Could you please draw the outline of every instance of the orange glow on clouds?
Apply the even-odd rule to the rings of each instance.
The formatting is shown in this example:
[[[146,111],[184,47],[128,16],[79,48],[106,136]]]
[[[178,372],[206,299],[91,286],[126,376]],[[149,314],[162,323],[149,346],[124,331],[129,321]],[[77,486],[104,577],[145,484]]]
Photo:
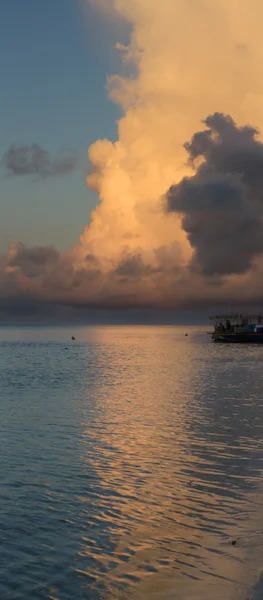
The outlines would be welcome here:
[[[86,184],[97,188],[101,202],[92,215],[92,221],[80,238],[84,255],[88,250],[99,258],[101,263],[109,268],[115,263],[123,252],[138,252],[150,262],[154,262],[154,250],[161,247],[172,248],[175,242],[180,244],[180,259],[188,260],[192,251],[177,216],[164,214],[161,199],[172,183],[179,181],[188,171],[183,145],[200,126],[200,121],[215,111],[230,113],[240,126],[250,121],[262,127],[262,84],[263,46],[260,23],[263,17],[263,7],[260,0],[244,0],[241,5],[237,0],[202,0],[193,2],[182,0],[97,0],[97,6],[129,20],[132,25],[131,41],[124,58],[129,57],[137,67],[136,79],[114,76],[109,81],[110,97],[120,104],[125,113],[119,124],[119,140],[114,144],[106,140],[97,141],[89,150],[89,157],[94,169]]]

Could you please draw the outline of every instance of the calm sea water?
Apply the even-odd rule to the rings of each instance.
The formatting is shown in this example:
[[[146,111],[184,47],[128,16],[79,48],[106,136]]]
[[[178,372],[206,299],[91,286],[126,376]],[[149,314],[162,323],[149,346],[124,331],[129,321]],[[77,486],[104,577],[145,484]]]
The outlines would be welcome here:
[[[1,412],[0,515],[0,600],[76,600],[80,599],[99,600],[189,600],[243,600],[263,597],[262,573],[263,565],[263,347],[213,345],[203,328],[110,326],[78,329],[0,330],[0,400]],[[77,341],[70,341],[73,333]]]

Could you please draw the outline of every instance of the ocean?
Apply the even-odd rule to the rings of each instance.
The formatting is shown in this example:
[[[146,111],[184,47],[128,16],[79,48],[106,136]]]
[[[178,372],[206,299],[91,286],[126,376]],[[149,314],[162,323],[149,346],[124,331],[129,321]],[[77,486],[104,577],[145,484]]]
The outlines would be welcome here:
[[[205,327],[149,326],[124,326],[0,329],[0,404],[1,408],[0,519],[0,600],[156,600],[242,600],[263,599],[263,346],[212,344]]]

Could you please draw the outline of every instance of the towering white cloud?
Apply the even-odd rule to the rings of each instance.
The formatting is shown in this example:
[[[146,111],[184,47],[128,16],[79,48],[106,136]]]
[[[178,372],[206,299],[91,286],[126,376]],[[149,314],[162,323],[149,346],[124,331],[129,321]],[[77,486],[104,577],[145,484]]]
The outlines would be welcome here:
[[[123,59],[125,76],[115,75],[108,81],[109,99],[119,103],[122,116],[118,123],[118,141],[100,140],[94,143],[88,151],[92,169],[86,184],[97,191],[100,201],[76,246],[59,256],[53,248],[30,249],[22,245],[13,245],[7,256],[0,257],[0,297],[5,303],[11,297],[61,304],[99,306],[129,306],[182,307],[232,301],[236,299],[245,303],[258,303],[262,301],[263,246],[261,237],[263,185],[261,164],[263,159],[262,142],[253,125],[263,132],[263,39],[262,35],[263,5],[261,0],[82,0],[93,4],[113,18],[130,22],[130,43],[125,48],[116,42]]]
[[[121,50],[128,69],[132,63],[136,75],[127,77],[113,76],[109,81],[109,93],[111,98],[119,103],[124,114],[119,123],[117,142],[113,144],[107,140],[98,141],[88,150],[94,173],[87,178],[87,184],[98,190],[101,203],[93,213],[91,224],[85,229],[81,242],[84,254],[89,251],[100,259],[103,268],[110,269],[124,252],[139,253],[151,263],[155,262],[155,250],[163,246],[172,248],[175,241],[180,243],[182,261],[189,260],[192,251],[177,216],[163,213],[162,196],[172,184],[178,182],[187,172],[184,144],[200,126],[200,121],[213,112],[218,111],[231,114],[239,125],[256,121],[259,127],[263,127],[263,81],[262,77],[263,55],[263,44],[260,25],[263,17],[263,6],[260,0],[128,0],[91,0],[97,7],[129,20],[131,27],[130,46]],[[179,258],[177,244],[175,260]]]

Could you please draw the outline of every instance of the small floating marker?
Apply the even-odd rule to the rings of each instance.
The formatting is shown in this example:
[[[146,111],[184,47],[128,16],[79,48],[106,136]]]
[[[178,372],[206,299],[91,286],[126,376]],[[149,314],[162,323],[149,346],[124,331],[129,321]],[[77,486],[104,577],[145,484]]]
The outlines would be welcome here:
[[[233,540],[232,543],[233,546],[235,546],[237,542],[236,540]]]
[[[72,341],[75,341],[76,338],[73,336],[71,338]]]
[[[188,335],[186,332],[185,334],[186,338]]]

